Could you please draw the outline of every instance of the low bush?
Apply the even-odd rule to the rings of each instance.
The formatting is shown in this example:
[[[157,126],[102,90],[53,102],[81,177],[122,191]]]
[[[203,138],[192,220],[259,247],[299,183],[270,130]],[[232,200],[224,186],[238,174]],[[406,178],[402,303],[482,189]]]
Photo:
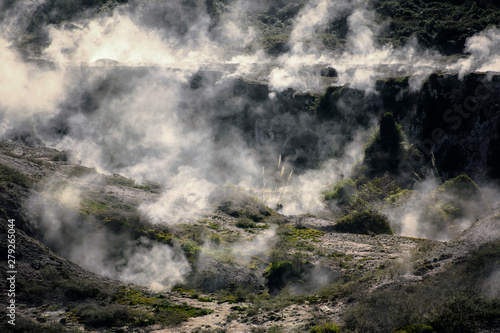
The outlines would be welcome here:
[[[77,317],[87,326],[96,328],[99,327],[114,327],[128,325],[137,325],[141,323],[137,320],[144,315],[139,312],[142,310],[131,309],[124,305],[115,304],[103,306],[98,305],[94,303],[85,303],[87,304],[82,304],[76,307],[74,311]]]
[[[481,196],[481,193],[479,188],[473,180],[469,176],[465,175],[461,175],[457,177],[449,180],[442,184],[439,191],[443,191],[455,196],[459,199],[464,200],[479,200]]]
[[[201,251],[199,245],[194,242],[190,240],[188,240],[183,243],[182,243],[181,247],[190,263],[195,263],[196,259]]]
[[[67,299],[72,300],[83,300],[89,298],[94,298],[98,297],[101,293],[100,288],[96,284],[91,281],[82,279],[72,279],[70,280],[66,280],[60,284],[60,288],[64,291],[63,292]]]
[[[206,315],[211,314],[214,310],[209,309],[193,307],[186,304],[182,304],[178,305],[170,303],[167,299],[164,301],[154,305],[154,316],[156,321],[166,326],[170,327],[177,326],[181,324],[185,321],[192,317],[197,317]]]
[[[264,275],[267,279],[267,285],[271,291],[279,289],[285,286],[290,282],[296,281],[300,278],[301,272],[298,271],[293,263],[289,261],[278,261],[270,264],[265,270]]]
[[[246,229],[250,228],[254,228],[256,227],[256,223],[252,220],[248,218],[239,218],[235,225],[239,228]]]
[[[430,325],[416,324],[417,325],[413,325],[402,327],[396,328],[391,331],[391,333],[433,333],[434,329]]]
[[[12,325],[7,322],[7,320],[3,320],[0,324],[0,332],[21,333],[27,333],[25,332],[34,333],[77,333],[82,331],[75,329],[69,329],[60,324],[44,324],[36,322],[25,317],[18,313],[16,317],[15,325]]]
[[[324,324],[315,326],[309,330],[309,333],[336,333],[340,332],[340,328],[334,324],[332,323],[326,323]]]
[[[353,180],[349,179],[343,179],[336,183],[330,191],[328,191],[324,194],[324,198],[326,201],[335,200],[339,205],[343,205],[348,203],[356,192],[356,185]]]
[[[338,220],[334,226],[334,230],[341,232],[360,234],[393,234],[393,232],[388,221],[387,217],[377,212],[370,210],[365,210],[363,211],[354,211]]]
[[[499,327],[500,323],[500,300],[496,299],[486,299],[480,296],[472,297],[461,295],[460,296],[452,298],[442,305],[438,314],[431,322],[432,327],[439,332],[477,332],[479,328],[490,328]]]

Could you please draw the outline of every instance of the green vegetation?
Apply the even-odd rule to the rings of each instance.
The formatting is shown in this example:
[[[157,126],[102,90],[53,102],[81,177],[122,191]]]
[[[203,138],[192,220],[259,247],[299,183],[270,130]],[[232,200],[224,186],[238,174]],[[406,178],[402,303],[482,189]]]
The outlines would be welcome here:
[[[62,151],[52,155],[54,156],[50,159],[53,161],[61,162],[65,162],[68,161],[68,153],[64,151]]]
[[[441,53],[448,54],[462,53],[467,38],[481,31],[491,24],[496,25],[500,20],[500,8],[499,3],[491,0],[449,0],[445,1],[421,0],[372,0],[375,11],[380,15],[380,21],[390,19],[389,29],[382,31],[379,37],[381,41],[389,41],[395,45],[401,45],[405,43],[413,36],[425,47],[438,49]]]
[[[186,240],[182,243],[181,247],[185,254],[188,260],[191,264],[195,263],[196,260],[201,251],[201,249],[199,245],[195,242],[191,240]]]
[[[10,182],[26,187],[30,187],[34,182],[33,180],[27,177],[23,174],[14,169],[1,164],[0,165],[0,182]]]
[[[335,200],[338,205],[343,205],[349,202],[354,194],[356,193],[356,186],[355,182],[351,179],[343,179],[336,183],[331,190],[327,190],[324,196],[324,200],[328,201],[331,200]]]
[[[387,217],[377,212],[369,210],[362,211],[354,211],[338,220],[334,227],[335,231],[362,234],[393,234],[392,230],[388,221]]]
[[[91,299],[98,299],[103,300],[107,299],[113,294],[113,290],[110,286],[83,276],[73,275],[68,267],[60,266],[50,266],[40,269],[37,273],[37,277],[41,282],[35,284],[30,280],[22,278],[18,282],[21,289],[18,295],[18,299],[33,305],[38,305],[42,303],[49,297],[64,302],[68,302],[83,301]]]
[[[167,326],[177,326],[191,317],[197,317],[206,315],[212,313],[214,310],[194,307],[184,304],[175,304],[162,295],[156,296],[150,295],[138,290],[122,287],[114,298],[115,302],[121,305],[130,305],[135,307],[132,309],[140,309],[140,313],[132,313],[136,319],[140,317],[141,321],[136,321],[134,325],[149,325],[157,323]],[[186,291],[181,288],[174,288],[174,290],[179,291],[183,294],[195,295],[195,290]]]
[[[418,324],[416,325],[412,325],[393,329],[390,333],[430,333],[434,332],[434,330],[430,325],[426,325]]]
[[[210,314],[214,311],[209,309],[193,307],[186,304],[182,305],[175,305],[167,301],[164,301],[154,305],[155,310],[154,311],[155,317],[157,321],[166,326],[177,326],[192,317],[198,317]]]
[[[332,323],[326,323],[324,324],[315,326],[308,331],[311,333],[338,333],[340,332],[340,328],[334,324]]]
[[[248,218],[239,218],[235,225],[239,228],[246,229],[250,228],[254,228],[257,226],[255,222],[252,220]]]
[[[482,328],[495,328],[500,321],[500,299],[489,299],[478,296],[459,295],[461,296],[452,297],[443,304],[436,317],[431,320],[432,327],[441,332],[475,332]]]
[[[135,184],[135,180],[128,178],[125,177],[118,174],[114,174],[105,178],[105,181],[107,185],[117,185],[129,187],[133,187]]]
[[[292,242],[296,242],[302,240],[310,240],[315,242],[319,242],[321,237],[325,234],[325,232],[314,229],[306,228],[293,228],[288,236],[291,240]]]
[[[390,175],[386,174],[383,176],[369,180],[365,177],[357,178],[353,180],[349,179],[343,180],[334,185],[332,192],[325,194],[325,199],[337,200],[335,205],[342,209],[342,213],[333,228],[336,231],[343,232],[365,234],[393,234],[392,230],[387,217],[378,211],[379,207],[389,204],[393,205],[397,203],[399,204],[409,197],[409,191],[399,187],[394,179]]]
[[[375,36],[380,44],[391,44],[399,47],[410,41],[413,36],[426,48],[436,49],[442,53],[449,55],[462,53],[467,38],[483,30],[490,25],[497,25],[500,20],[500,6],[494,0],[450,0],[446,1],[428,0],[370,0],[370,7],[375,10],[377,23],[384,25],[385,29],[380,29],[380,33]],[[239,13],[239,24],[243,30],[258,29],[260,38],[247,45],[236,46],[250,52],[263,48],[268,55],[277,56],[289,50],[289,41],[295,20],[306,3],[305,0],[286,1],[280,0],[271,2],[258,2],[258,5],[247,7],[245,13]],[[28,24],[23,36],[18,40],[18,47],[22,49],[34,49],[40,54],[49,42],[44,27],[49,24],[58,25],[84,17],[89,13],[108,12],[118,5],[129,2],[125,0],[81,0],[77,1],[63,0],[51,0],[45,2],[36,8],[31,17],[25,18]],[[201,11],[205,9],[211,21],[208,31],[213,32],[224,27],[225,19],[223,15],[231,12],[234,1],[228,0],[208,0],[204,1],[183,1],[173,10],[169,7],[169,11],[162,12],[163,22],[168,22],[168,27],[181,36],[189,30],[189,23],[178,21],[183,17],[190,17],[193,21],[197,19]],[[325,26],[319,28],[312,32],[304,42],[304,47],[322,45],[329,50],[343,50],[346,46],[349,24],[348,18],[353,12],[345,9]]]
[[[274,289],[282,287],[293,278],[297,278],[301,275],[296,271],[292,262],[286,261],[279,261],[270,264],[265,270],[264,275],[268,280],[268,285],[270,289]]]
[[[98,305],[94,303],[85,303],[77,306],[74,311],[77,318],[87,326],[92,327],[117,327],[126,325],[141,326],[156,324],[161,324],[165,326],[177,326],[191,317],[197,317],[206,315],[212,313],[214,310],[193,307],[185,304],[174,304],[165,298],[157,297],[136,296],[137,291],[131,296],[132,300],[127,304],[134,305],[139,305],[144,306],[139,308],[118,304]]]
[[[457,199],[466,200],[472,200],[476,201],[481,199],[481,193],[479,188],[469,176],[465,175],[461,175],[457,177],[449,180],[448,180],[440,186],[439,192],[445,192],[450,195],[454,195]]]
[[[405,190],[400,187],[396,182],[392,176],[385,174],[381,177],[377,177],[370,180],[369,181],[365,178],[357,179],[358,183],[359,191],[357,195],[358,198],[371,204],[375,204],[384,202],[387,199],[400,196]]]

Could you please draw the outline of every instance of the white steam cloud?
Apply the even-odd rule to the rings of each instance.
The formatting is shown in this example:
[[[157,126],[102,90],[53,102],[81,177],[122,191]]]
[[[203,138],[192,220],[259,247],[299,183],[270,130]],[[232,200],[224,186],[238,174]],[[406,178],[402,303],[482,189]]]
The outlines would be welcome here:
[[[483,72],[491,71],[496,72],[500,72],[500,31],[497,27],[491,26],[483,31],[467,39],[465,46],[465,51],[471,55],[468,58],[459,62],[453,69],[458,69],[462,76],[470,72],[478,71]]]
[[[53,115],[56,111],[57,104],[63,100],[65,92],[64,87],[64,76],[62,72],[49,69],[40,69],[36,65],[23,62],[19,55],[14,51],[12,45],[4,38],[0,37],[0,76],[2,79],[0,82],[0,105],[3,116],[7,118],[6,121],[19,120],[29,118],[36,114],[42,114],[45,116]]]
[[[117,235],[103,228],[93,228],[92,217],[83,217],[77,213],[82,199],[82,190],[76,186],[68,185],[53,187],[49,186],[45,192],[31,198],[32,204],[36,211],[41,217],[41,229],[44,241],[57,251],[74,262],[98,274],[125,281],[148,286],[158,289],[168,289],[177,284],[183,282],[186,275],[191,271],[191,267],[182,250],[178,247],[164,244],[154,243],[144,238],[133,240],[123,235]]]

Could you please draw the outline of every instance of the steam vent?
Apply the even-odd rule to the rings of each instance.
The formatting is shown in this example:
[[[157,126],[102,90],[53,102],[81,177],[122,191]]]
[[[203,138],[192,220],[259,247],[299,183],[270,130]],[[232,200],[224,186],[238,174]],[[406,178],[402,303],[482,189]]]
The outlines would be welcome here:
[[[5,0],[0,2],[0,227],[0,333],[20,333],[500,333],[500,0]]]

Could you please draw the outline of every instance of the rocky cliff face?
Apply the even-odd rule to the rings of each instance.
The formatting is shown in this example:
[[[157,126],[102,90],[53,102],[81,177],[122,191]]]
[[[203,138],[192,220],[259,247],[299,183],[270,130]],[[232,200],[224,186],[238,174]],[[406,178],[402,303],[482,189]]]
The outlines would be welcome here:
[[[269,145],[274,146],[298,168],[314,168],[330,157],[342,154],[346,143],[353,139],[354,133],[359,130],[368,130],[382,113],[389,112],[393,113],[397,122],[401,124],[408,143],[416,145],[421,153],[418,162],[430,165],[433,155],[438,172],[444,180],[466,173],[481,181],[490,178],[496,179],[500,177],[498,166],[499,154],[500,76],[489,73],[477,73],[460,77],[456,74],[434,74],[428,77],[418,91],[410,91],[409,77],[377,81],[376,92],[370,93],[346,87],[330,87],[321,96],[305,95],[289,90],[278,94],[271,100],[267,97],[271,93],[264,85],[241,81],[237,83],[238,93],[244,92],[255,103],[267,112],[258,113],[244,107],[245,113],[234,113],[230,121],[234,124],[245,124],[243,128],[249,144],[258,147]]]

